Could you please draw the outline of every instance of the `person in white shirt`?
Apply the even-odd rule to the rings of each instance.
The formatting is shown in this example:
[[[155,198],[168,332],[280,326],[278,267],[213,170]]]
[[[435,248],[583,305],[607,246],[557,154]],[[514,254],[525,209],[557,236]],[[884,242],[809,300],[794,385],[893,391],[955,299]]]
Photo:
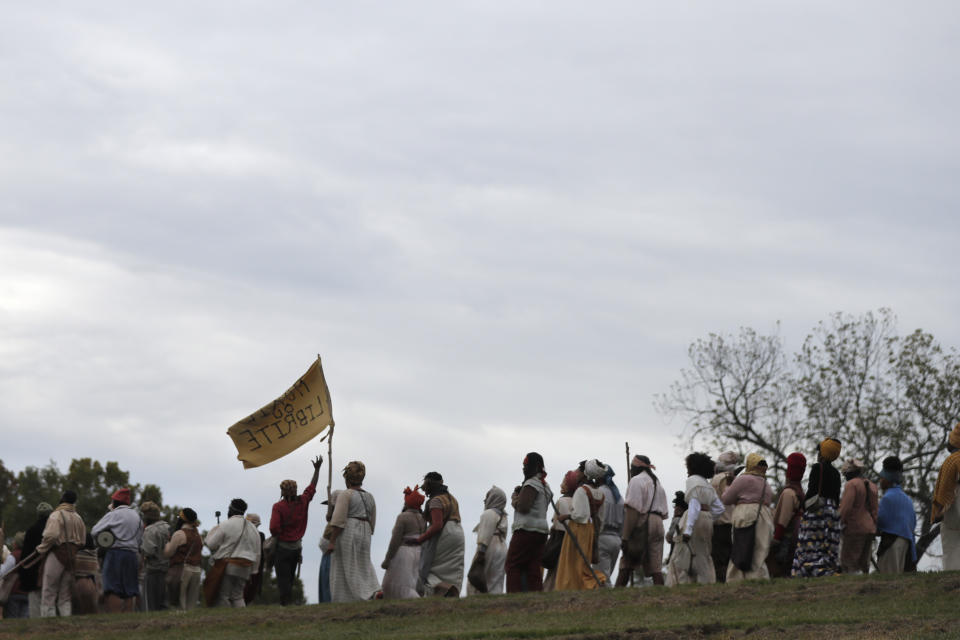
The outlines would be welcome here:
[[[205,544],[211,551],[214,564],[226,564],[216,598],[207,605],[241,608],[245,607],[243,589],[255,565],[259,563],[260,551],[260,536],[255,526],[244,518],[248,503],[238,497],[231,501],[228,510],[228,518],[225,522],[214,527],[206,536]]]
[[[664,535],[663,521],[668,515],[668,505],[665,490],[653,471],[655,467],[647,456],[638,455],[633,458],[631,465],[631,479],[626,490],[624,519],[621,536],[624,554],[621,563],[616,586],[626,586],[635,570],[643,570],[643,575],[652,578],[654,584],[659,585],[665,584],[662,570]]]
[[[685,496],[688,508],[680,523],[682,538],[670,559],[666,580],[667,586],[693,582],[708,584],[717,582],[711,553],[714,519],[720,517],[726,509],[708,480],[714,473],[714,461],[706,454],[697,452],[688,455],[685,461],[688,474]]]
[[[139,513],[130,507],[131,499],[131,492],[129,488],[120,488],[113,494],[110,509],[91,529],[91,534],[95,539],[102,531],[110,531],[114,537],[113,545],[109,547],[104,558],[102,568],[102,576],[104,595],[104,607],[107,613],[133,612],[137,597],[140,595],[139,578],[139,554],[143,533],[143,524]]]

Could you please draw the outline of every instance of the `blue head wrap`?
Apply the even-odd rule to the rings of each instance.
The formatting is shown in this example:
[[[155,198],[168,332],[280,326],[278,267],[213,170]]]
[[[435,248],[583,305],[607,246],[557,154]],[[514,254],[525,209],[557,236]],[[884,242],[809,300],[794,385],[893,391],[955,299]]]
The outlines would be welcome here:
[[[612,467],[608,465],[607,470],[605,477],[605,483],[610,489],[613,495],[615,503],[619,503],[621,500],[621,494],[619,490],[613,480],[615,473]]]

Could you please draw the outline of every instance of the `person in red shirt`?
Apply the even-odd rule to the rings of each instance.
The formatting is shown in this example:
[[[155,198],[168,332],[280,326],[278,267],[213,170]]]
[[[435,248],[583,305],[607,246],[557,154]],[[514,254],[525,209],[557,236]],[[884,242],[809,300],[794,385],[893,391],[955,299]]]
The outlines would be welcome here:
[[[306,531],[309,505],[315,495],[319,472],[323,459],[318,455],[312,462],[314,469],[313,475],[310,483],[301,495],[297,495],[297,483],[293,480],[285,480],[280,484],[281,500],[274,504],[269,527],[271,534],[276,540],[275,565],[281,604],[285,606],[290,605],[293,582],[297,567],[302,561],[302,538]]]

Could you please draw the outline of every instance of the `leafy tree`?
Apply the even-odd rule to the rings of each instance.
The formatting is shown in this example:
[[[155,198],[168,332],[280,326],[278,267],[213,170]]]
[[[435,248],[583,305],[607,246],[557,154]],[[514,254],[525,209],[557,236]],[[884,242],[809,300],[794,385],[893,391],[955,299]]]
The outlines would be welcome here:
[[[29,466],[18,473],[16,477],[16,492],[12,499],[4,505],[2,516],[9,532],[24,531],[36,521],[36,505],[43,501],[56,506],[64,489],[63,477],[52,460],[46,467],[41,468]]]
[[[88,528],[100,519],[107,510],[115,490],[122,487],[130,487],[134,502],[140,486],[129,482],[129,472],[121,469],[117,462],[109,461],[104,465],[89,458],[72,459],[66,474],[62,473],[53,461],[43,468],[28,466],[16,475],[16,491],[13,499],[4,504],[2,514],[9,531],[26,530],[36,519],[36,505],[40,502],[47,502],[56,507],[64,490],[70,489],[76,491],[78,498],[76,507]]]
[[[78,512],[88,527],[96,523],[107,511],[113,494],[118,488],[130,487],[132,504],[136,504],[139,486],[130,484],[128,471],[121,470],[117,462],[107,462],[105,466],[89,458],[73,459],[64,480],[66,487],[76,491],[78,495],[76,506]]]
[[[661,413],[685,417],[690,444],[703,443],[719,448],[752,449],[762,453],[782,472],[786,455],[795,450],[811,452],[824,437],[831,436],[843,441],[845,458],[858,457],[874,470],[887,455],[898,455],[905,464],[905,492],[913,498],[918,514],[918,554],[922,555],[940,532],[929,520],[933,489],[949,432],[960,419],[960,357],[955,350],[945,351],[930,334],[918,330],[903,338],[897,334],[895,315],[885,308],[858,317],[837,313],[817,325],[794,356],[788,359],[779,335],[763,335],[744,327],[736,336],[711,335],[705,340],[696,340],[689,349],[690,364],[666,393],[654,400]]]
[[[17,487],[16,476],[9,470],[8,470],[0,459],[0,513],[3,513],[8,505],[15,502],[16,498],[16,491]]]

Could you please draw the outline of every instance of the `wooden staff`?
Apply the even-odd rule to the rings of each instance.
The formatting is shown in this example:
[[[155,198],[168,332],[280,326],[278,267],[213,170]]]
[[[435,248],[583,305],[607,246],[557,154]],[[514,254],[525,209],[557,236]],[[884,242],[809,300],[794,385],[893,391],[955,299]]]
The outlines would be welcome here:
[[[34,565],[39,558],[39,553],[35,550],[30,554],[26,557],[22,559],[8,572],[3,577],[22,567],[28,568]]]
[[[626,477],[626,482],[628,485],[630,481],[631,463],[629,442],[625,442],[625,449],[627,470]],[[629,578],[629,583],[631,587],[634,585],[634,577],[635,571],[631,567]],[[612,567],[611,570],[612,573]]]
[[[597,585],[601,587],[603,583],[600,582],[579,542],[568,526],[566,520],[561,520],[561,518],[551,494],[550,503],[554,511],[558,521],[563,525],[566,531],[566,536],[570,538],[579,554],[585,563]]]
[[[332,488],[332,471],[333,467],[332,448],[332,442],[334,431],[334,426],[332,423],[327,437],[328,445],[328,473],[327,496],[328,502],[331,498]]]

